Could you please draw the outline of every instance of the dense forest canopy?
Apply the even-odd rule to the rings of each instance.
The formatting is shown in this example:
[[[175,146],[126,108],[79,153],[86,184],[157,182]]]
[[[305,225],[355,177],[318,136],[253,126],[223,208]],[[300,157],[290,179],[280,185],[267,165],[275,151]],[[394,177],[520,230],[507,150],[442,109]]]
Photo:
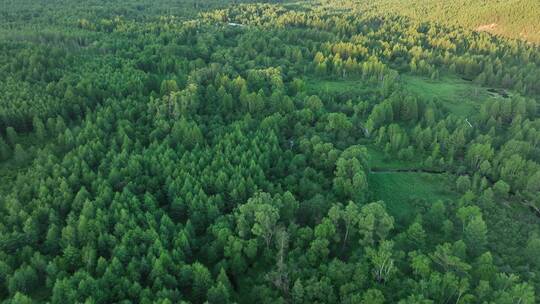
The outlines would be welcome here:
[[[536,43],[540,43],[540,1],[530,0],[454,0],[450,1],[432,0],[383,0],[371,1],[358,0],[354,1],[344,1],[343,4],[348,5],[354,9],[359,9],[374,11],[378,14],[390,13],[403,15],[420,20],[428,20],[453,25],[457,25],[478,31],[485,31],[507,37]],[[334,6],[336,1],[330,0],[320,0]]]
[[[5,303],[463,303],[530,304],[540,300],[540,66],[538,6],[536,1],[397,1],[391,0],[357,1],[123,0],[10,1],[0,7],[0,302]],[[481,31],[477,27],[494,17],[498,26]]]

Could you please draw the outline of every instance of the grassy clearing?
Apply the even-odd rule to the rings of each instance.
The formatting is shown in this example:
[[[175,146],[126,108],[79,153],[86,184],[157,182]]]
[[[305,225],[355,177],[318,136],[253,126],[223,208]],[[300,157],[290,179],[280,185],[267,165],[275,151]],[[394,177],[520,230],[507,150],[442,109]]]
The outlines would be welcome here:
[[[465,117],[470,116],[478,110],[482,102],[488,99],[496,98],[484,88],[470,81],[464,80],[459,78],[446,75],[437,80],[428,79],[430,78],[408,75],[402,75],[401,77],[407,90],[427,100],[436,99],[442,101],[449,111],[456,115]]]
[[[385,155],[385,153],[377,147],[373,145],[366,145],[370,156],[370,168],[380,170],[405,169],[418,169],[422,168],[420,161],[421,160],[419,155],[417,160],[409,160],[411,161],[404,160],[400,160],[395,157]]]
[[[384,172],[384,170],[413,170],[422,168],[421,161],[421,156],[409,161],[398,160],[394,157],[387,157],[384,152],[372,144],[366,143],[371,159],[371,167],[383,172],[371,172],[369,179],[370,190],[372,200],[385,200],[389,213],[394,216],[399,226],[404,226],[411,222],[419,210],[418,200],[433,202],[440,200],[457,199],[458,195],[452,191],[452,181],[451,176],[444,174],[436,174],[416,172]],[[406,89],[424,99],[439,99],[452,113],[465,117],[470,117],[476,112],[482,102],[492,97],[487,90],[471,82],[454,77],[447,76],[435,81],[428,78],[406,75],[401,75]],[[305,79],[308,94],[327,94],[337,96],[365,96],[371,94],[375,89],[365,85],[359,80],[333,80],[318,78],[309,78]]]
[[[440,100],[450,113],[463,117],[470,117],[475,115],[480,107],[481,103],[489,99],[502,98],[496,94],[488,92],[488,88],[482,87],[473,82],[462,79],[456,76],[448,75],[444,75],[438,80],[434,80],[424,77],[406,74],[402,74],[401,79],[406,90],[426,100]],[[330,79],[314,77],[308,77],[304,79],[308,94],[327,94],[335,96],[340,96],[349,98],[362,97],[366,100],[370,100],[370,96],[379,88],[367,85],[359,79]]]
[[[371,88],[365,84],[359,79],[330,79],[309,77],[304,80],[306,84],[306,89],[309,94],[316,94],[325,93],[333,95],[356,95],[361,96],[365,94],[368,94],[374,90],[374,88]]]
[[[405,226],[413,220],[417,212],[418,205],[414,202],[418,200],[423,200],[427,202],[434,202],[438,200],[457,199],[458,195],[452,191],[452,180],[450,175],[416,172],[390,172],[393,170],[413,170],[423,168],[419,159],[407,161],[400,160],[394,157],[387,157],[381,150],[374,146],[370,145],[367,146],[370,156],[370,164],[372,169],[376,169],[378,172],[372,171],[369,177],[369,186],[372,200],[383,200],[386,204],[388,211],[396,220],[399,226]]]
[[[396,218],[399,225],[403,225],[412,221],[416,214],[416,208],[413,201],[419,199],[434,202],[438,200],[456,199],[457,195],[451,191],[450,178],[447,174],[436,174],[412,172],[377,172],[370,174],[369,180],[369,184],[373,200],[383,200],[386,204],[389,213]]]

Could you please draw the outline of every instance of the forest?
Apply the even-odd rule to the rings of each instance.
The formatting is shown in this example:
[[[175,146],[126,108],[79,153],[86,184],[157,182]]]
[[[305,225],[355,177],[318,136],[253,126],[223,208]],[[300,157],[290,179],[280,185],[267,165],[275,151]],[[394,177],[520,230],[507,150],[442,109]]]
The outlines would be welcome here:
[[[485,31],[506,37],[519,39],[536,43],[540,43],[540,2],[529,0],[456,0],[451,1],[431,0],[387,0],[367,1],[358,0],[352,2],[342,2],[350,8],[368,11],[374,11],[378,14],[400,14],[420,20],[427,20],[440,22],[445,24],[461,26],[478,31]],[[327,0],[334,5],[339,1]]]
[[[0,10],[0,304],[47,303],[218,303],[473,304],[530,304],[540,302],[540,85],[539,6],[536,0],[487,1],[397,0],[269,0],[120,0],[5,1]],[[477,26],[494,23],[488,31]]]

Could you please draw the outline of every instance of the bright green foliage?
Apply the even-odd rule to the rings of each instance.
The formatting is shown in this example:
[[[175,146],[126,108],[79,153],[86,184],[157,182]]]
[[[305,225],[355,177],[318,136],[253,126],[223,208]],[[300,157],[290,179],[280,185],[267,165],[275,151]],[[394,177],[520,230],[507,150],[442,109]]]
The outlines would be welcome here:
[[[527,0],[487,3],[426,0],[427,17],[418,17],[419,1],[367,1],[143,0],[77,2],[69,1],[3,1],[0,16],[0,302],[9,303],[534,303],[540,294],[539,240],[540,188],[539,48],[535,45],[469,30],[488,17],[500,18],[492,31],[514,36],[521,21],[510,27],[507,18],[526,8],[522,19],[534,26],[531,15],[539,10]],[[450,15],[457,27],[432,21]],[[524,39],[534,36],[525,28]]]
[[[465,228],[464,235],[464,240],[467,245],[467,247],[473,255],[478,255],[482,253],[487,243],[487,228],[485,223],[480,216],[476,216],[468,222]]]
[[[459,25],[473,29],[519,39],[523,39],[539,43],[540,39],[537,30],[540,25],[537,17],[540,12],[540,6],[538,2],[526,0],[498,1],[486,3],[478,0],[469,1],[463,0],[451,1],[429,0],[422,1],[416,0],[383,0],[374,2],[362,3],[362,5],[385,13],[389,12],[403,14],[423,21],[427,20],[442,21],[452,25]]]
[[[376,250],[369,248],[366,249],[367,256],[370,261],[372,265],[372,273],[375,280],[380,283],[385,282],[391,279],[396,269],[394,265],[393,252],[393,243],[390,241],[383,241]]]

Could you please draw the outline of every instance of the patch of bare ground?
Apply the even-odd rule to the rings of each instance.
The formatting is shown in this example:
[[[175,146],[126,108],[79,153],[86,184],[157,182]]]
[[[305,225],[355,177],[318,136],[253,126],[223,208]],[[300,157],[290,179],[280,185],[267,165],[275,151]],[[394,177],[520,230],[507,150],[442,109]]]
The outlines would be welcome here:
[[[497,24],[495,23],[490,23],[492,24],[487,24],[478,26],[476,29],[476,31],[490,31],[494,30],[497,26]]]

